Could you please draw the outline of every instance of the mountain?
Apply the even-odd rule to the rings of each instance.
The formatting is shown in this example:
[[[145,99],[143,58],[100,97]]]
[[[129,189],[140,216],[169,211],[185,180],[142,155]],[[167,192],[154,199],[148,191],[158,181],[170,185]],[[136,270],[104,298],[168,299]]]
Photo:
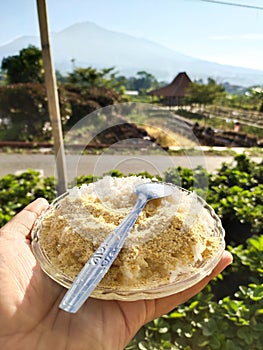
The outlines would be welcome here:
[[[254,70],[246,68],[223,65],[195,58],[170,49],[157,43],[141,38],[134,37],[129,35],[108,30],[89,22],[75,24],[59,32],[50,34],[55,67],[63,74],[72,70],[73,65],[81,67],[92,66],[99,69],[102,68],[115,67],[116,71],[128,77],[134,75],[139,71],[144,70],[154,75],[159,80],[171,81],[180,71],[186,71],[192,80],[205,79],[210,76],[220,83],[227,82],[238,85],[247,86],[263,84],[263,71]],[[0,46],[0,61],[5,57],[12,55],[18,54],[19,50],[26,47],[30,44],[40,47],[40,38],[32,36],[23,36],[5,45]]]

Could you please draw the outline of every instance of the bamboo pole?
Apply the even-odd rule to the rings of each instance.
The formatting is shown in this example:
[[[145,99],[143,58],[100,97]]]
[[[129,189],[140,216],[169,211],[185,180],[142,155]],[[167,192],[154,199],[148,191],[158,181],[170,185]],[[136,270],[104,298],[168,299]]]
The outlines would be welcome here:
[[[57,187],[58,194],[65,192],[67,188],[65,155],[61,122],[60,111],[57,87],[56,78],[53,66],[49,38],[49,33],[46,0],[37,0],[37,4],[38,16],[41,40],[42,54],[45,73],[45,82],[47,94],[49,112],[52,129],[54,148],[56,168],[57,176],[58,180]]]

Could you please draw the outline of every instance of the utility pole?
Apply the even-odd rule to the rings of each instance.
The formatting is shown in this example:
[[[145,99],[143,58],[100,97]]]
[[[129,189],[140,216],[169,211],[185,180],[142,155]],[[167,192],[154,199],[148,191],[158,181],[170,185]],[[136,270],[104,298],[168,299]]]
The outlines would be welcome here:
[[[60,112],[59,101],[57,87],[56,78],[53,66],[50,46],[49,35],[46,0],[37,0],[38,16],[41,40],[42,54],[45,73],[45,82],[47,94],[49,112],[52,129],[53,138],[54,142],[54,148],[56,168],[58,182],[57,187],[58,194],[61,194],[67,190],[66,168],[64,147],[62,130]]]

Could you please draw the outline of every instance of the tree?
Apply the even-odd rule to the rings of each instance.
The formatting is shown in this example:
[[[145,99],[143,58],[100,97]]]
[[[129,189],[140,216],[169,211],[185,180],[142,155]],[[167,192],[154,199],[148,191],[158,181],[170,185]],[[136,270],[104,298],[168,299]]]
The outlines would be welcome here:
[[[121,76],[117,77],[117,80],[121,82],[124,87],[128,90],[135,90],[140,92],[140,94],[144,94],[149,90],[155,89],[161,86],[162,84],[157,81],[157,80],[152,74],[145,71],[138,71],[135,76],[127,78],[123,76]]]
[[[255,107],[254,108],[258,109],[259,112],[263,112],[263,88],[258,86],[256,86],[248,89],[245,94],[247,98],[248,104],[250,104]]]
[[[214,79],[210,78],[208,78],[208,82],[207,84],[203,84],[195,82],[190,83],[190,84],[187,90],[186,95],[185,102],[189,104],[197,103],[198,104],[202,104],[204,105],[211,104],[218,98],[224,95],[225,93],[225,88],[222,86],[216,83]]]
[[[8,84],[24,83],[40,83],[44,81],[44,73],[43,68],[42,55],[41,51],[36,46],[30,45],[26,48],[20,50],[19,55],[10,56],[3,58],[1,67],[4,73],[6,73]]]
[[[134,86],[136,91],[137,90],[141,92],[145,92],[150,89],[153,89],[157,87],[158,83],[156,79],[152,74],[145,71],[139,71],[138,73],[137,71],[136,78]]]
[[[116,79],[116,72],[114,72],[114,67],[106,68],[99,70],[95,68],[91,67],[85,68],[75,68],[66,78],[66,83],[73,85],[77,88],[81,90],[85,90],[87,88],[95,88],[93,87],[99,88],[101,87],[110,89],[114,89],[118,88],[120,84]]]

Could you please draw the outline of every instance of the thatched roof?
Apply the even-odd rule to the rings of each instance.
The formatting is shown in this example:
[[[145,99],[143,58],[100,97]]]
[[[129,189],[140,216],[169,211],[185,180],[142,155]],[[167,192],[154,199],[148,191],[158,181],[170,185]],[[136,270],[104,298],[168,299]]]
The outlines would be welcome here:
[[[170,97],[181,97],[185,96],[185,94],[186,90],[191,82],[191,80],[185,72],[180,72],[174,79],[171,83],[166,86],[160,88],[149,92],[149,95],[157,96]]]

